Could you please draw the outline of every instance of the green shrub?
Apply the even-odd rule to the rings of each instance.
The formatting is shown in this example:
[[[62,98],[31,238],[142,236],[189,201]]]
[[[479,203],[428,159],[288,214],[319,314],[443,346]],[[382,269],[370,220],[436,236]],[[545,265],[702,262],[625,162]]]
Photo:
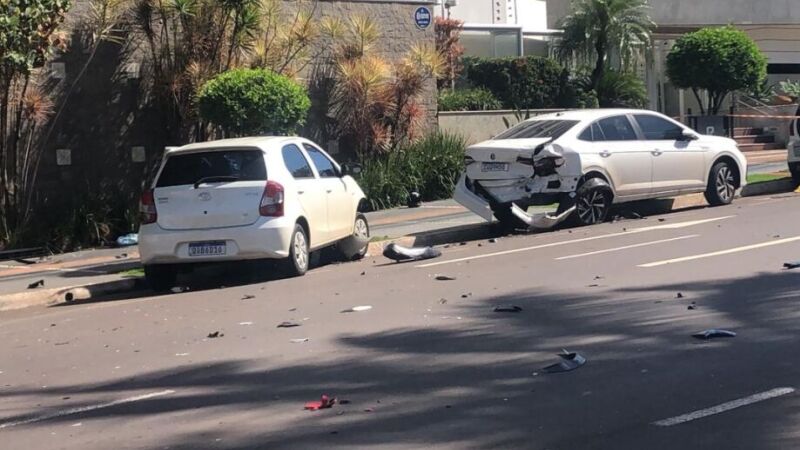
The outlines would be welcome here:
[[[227,132],[238,135],[261,134],[268,132],[279,134],[291,133],[300,125],[304,123],[310,104],[308,96],[302,87],[289,78],[264,69],[235,69],[221,74],[204,84],[198,95],[199,112],[203,119],[221,127]]]
[[[406,203],[409,193],[415,191],[420,193],[423,201],[429,201],[450,198],[464,164],[463,160],[466,143],[465,139],[457,135],[441,132],[435,132],[418,141],[400,148],[385,155],[374,156],[363,162],[363,169],[358,180],[373,210],[386,209]]]
[[[782,93],[790,97],[795,102],[800,96],[800,82],[786,79],[788,80],[779,82],[780,89]]]
[[[444,90],[439,93],[438,102],[438,107],[439,111],[468,111],[497,110],[502,108],[502,104],[498,101],[490,91],[481,88],[476,89]]]
[[[632,73],[609,70],[605,72],[599,80],[596,92],[598,102],[600,107],[605,108],[644,108],[648,102],[647,92],[644,83],[637,75]]]
[[[731,26],[706,28],[685,35],[678,39],[667,57],[667,74],[674,85],[679,88],[692,90],[701,106],[702,112],[711,115],[717,114],[726,97],[731,91],[752,89],[766,77],[767,60],[755,42],[745,33]],[[704,108],[697,90],[705,90],[709,94],[707,104]]]
[[[467,79],[475,86],[485,88],[492,92],[505,108],[514,109],[529,109],[558,107],[562,92],[567,82],[567,73],[562,66],[552,59],[534,56],[516,58],[504,58],[494,59],[470,58],[465,60],[466,72]]]

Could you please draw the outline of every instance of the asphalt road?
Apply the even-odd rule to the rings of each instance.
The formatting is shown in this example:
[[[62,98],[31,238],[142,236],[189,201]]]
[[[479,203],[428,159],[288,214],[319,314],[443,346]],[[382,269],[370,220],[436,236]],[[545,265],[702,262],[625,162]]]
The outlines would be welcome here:
[[[742,199],[727,207],[698,209],[583,228],[449,246],[441,258],[418,263],[390,264],[381,257],[315,269],[303,278],[231,286],[236,274],[200,277],[186,293],[154,297],[146,293],[97,303],[0,313],[0,449],[289,448],[474,449],[783,449],[800,447],[800,367],[795,356],[800,350],[799,272],[781,269],[783,262],[800,259],[800,196],[790,195]],[[570,373],[548,374],[543,371],[563,348],[581,353],[589,362]],[[303,405],[325,393],[350,401],[322,411],[303,411]],[[700,342],[689,335],[708,328],[726,328],[739,334],[732,338]],[[495,305],[519,305],[519,313],[493,312]],[[373,306],[364,312],[341,313],[357,304]],[[282,321],[297,321],[299,328],[275,328]],[[437,274],[455,277],[453,281],[436,281]],[[225,336],[208,338],[216,330]]]

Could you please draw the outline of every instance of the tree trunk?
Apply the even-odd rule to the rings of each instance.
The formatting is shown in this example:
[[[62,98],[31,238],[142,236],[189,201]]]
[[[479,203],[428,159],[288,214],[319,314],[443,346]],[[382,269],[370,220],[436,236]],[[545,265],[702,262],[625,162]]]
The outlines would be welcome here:
[[[607,51],[607,36],[601,34],[595,43],[595,49],[597,57],[594,70],[592,71],[590,81],[592,90],[596,90],[603,75],[605,70],[605,62]]]

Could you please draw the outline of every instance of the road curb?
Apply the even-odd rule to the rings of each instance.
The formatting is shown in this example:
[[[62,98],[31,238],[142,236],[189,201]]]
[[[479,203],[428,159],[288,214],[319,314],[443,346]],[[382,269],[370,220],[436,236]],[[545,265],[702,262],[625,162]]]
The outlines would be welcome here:
[[[792,192],[797,186],[791,178],[778,179],[780,180],[767,181],[748,185],[742,189],[741,196],[746,197]]]
[[[39,289],[0,296],[0,312],[25,308],[33,306],[47,306],[57,304],[91,299],[99,296],[131,291],[142,283],[140,277],[124,279],[93,284],[47,289]]]

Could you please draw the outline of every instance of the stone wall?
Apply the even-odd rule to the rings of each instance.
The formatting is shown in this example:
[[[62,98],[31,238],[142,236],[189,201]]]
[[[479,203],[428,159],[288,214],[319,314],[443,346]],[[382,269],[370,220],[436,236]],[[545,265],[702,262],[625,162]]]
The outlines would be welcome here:
[[[92,210],[105,209],[118,222],[114,226],[119,229],[127,228],[124,211],[135,211],[137,198],[153,166],[161,157],[165,146],[182,145],[186,142],[171,142],[157,112],[151,109],[151,102],[140,78],[128,76],[126,72],[137,63],[137,58],[123,54],[121,47],[113,43],[103,43],[71,96],[46,145],[40,168],[37,189],[38,210],[47,212],[48,228],[83,220],[105,220],[96,214],[89,218],[83,217]],[[433,45],[435,40],[433,23],[425,30],[415,25],[414,11],[421,6],[427,6],[433,13],[433,5],[427,2],[361,1],[322,1],[318,3],[317,16],[337,16],[346,19],[356,14],[365,14],[376,21],[381,33],[377,49],[390,61],[401,58],[413,44],[423,43]],[[57,89],[68,90],[89,57],[76,35],[71,50],[55,59],[53,67],[64,69],[65,78],[58,81]],[[436,86],[433,80],[426,85],[422,103],[426,112],[426,124],[432,128],[436,122]],[[78,0],[68,16],[68,23],[74,23],[79,12],[87,7],[85,1]],[[61,154],[64,164],[64,150],[69,150],[70,165],[60,165],[56,154]],[[143,149],[146,162],[138,161]],[[324,147],[329,142],[320,142]]]

